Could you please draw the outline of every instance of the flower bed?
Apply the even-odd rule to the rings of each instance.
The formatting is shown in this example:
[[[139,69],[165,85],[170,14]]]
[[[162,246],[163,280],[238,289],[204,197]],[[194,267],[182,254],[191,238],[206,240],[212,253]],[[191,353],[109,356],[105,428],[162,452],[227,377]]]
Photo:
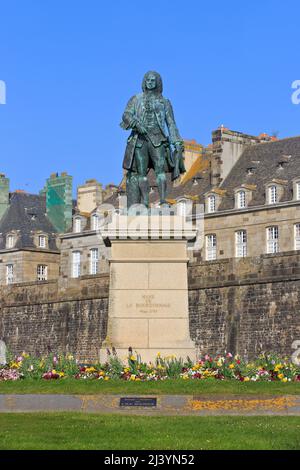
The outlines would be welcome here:
[[[263,354],[253,361],[247,362],[238,355],[234,356],[229,353],[213,357],[206,355],[195,363],[188,359],[184,361],[173,356],[163,357],[158,353],[154,363],[144,363],[139,355],[133,355],[131,348],[125,365],[114,353],[110,354],[106,363],[84,364],[80,363],[71,355],[52,355],[40,358],[34,357],[24,352],[20,356],[9,359],[7,365],[0,368],[0,381],[7,381],[31,378],[45,380],[61,380],[68,377],[80,380],[100,380],[107,381],[111,379],[118,379],[126,381],[158,381],[179,378],[183,380],[204,380],[208,379],[223,380],[233,380],[245,382],[252,381],[269,382],[274,381],[285,382],[300,381],[300,366],[294,364],[287,359],[283,359],[273,354]]]

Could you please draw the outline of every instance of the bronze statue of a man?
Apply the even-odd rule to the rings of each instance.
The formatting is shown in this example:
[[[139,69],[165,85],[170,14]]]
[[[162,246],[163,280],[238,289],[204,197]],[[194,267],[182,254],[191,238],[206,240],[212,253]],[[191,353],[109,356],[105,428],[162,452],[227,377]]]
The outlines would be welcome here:
[[[162,96],[162,78],[157,72],[151,71],[145,74],[142,84],[143,93],[137,94],[130,99],[123,115],[121,128],[132,131],[128,139],[123,164],[123,168],[127,170],[126,187],[128,208],[133,204],[141,203],[149,208],[149,185],[147,175],[150,168],[154,168],[160,199],[160,204],[164,204],[166,200],[167,185],[166,172],[172,172],[172,179],[176,179],[179,175],[185,171],[182,154],[183,150],[183,143],[176,125],[170,101]]]

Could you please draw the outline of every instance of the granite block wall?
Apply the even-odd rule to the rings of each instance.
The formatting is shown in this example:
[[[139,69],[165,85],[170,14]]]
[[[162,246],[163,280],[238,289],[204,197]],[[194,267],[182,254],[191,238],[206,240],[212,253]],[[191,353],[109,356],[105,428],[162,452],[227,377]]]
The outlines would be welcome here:
[[[292,345],[294,340],[300,340],[300,254],[294,251],[275,255],[264,255],[252,258],[236,259],[226,259],[210,262],[195,262],[190,264],[188,272],[189,280],[189,306],[191,335],[200,353],[222,353],[226,350],[250,358],[262,351],[273,351],[288,356],[293,352]],[[106,334],[108,309],[109,276],[105,274],[93,276],[84,276],[79,280],[75,279],[70,281],[67,287],[54,280],[41,283],[25,283],[2,287],[0,291],[0,339],[4,340],[10,350],[14,353],[25,351],[37,354],[52,352],[72,353],[82,360],[95,360]]]

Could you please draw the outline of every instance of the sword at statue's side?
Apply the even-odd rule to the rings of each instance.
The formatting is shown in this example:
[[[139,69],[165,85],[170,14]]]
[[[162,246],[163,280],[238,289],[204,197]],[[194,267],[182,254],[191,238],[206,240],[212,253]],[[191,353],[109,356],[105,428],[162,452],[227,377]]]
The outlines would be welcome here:
[[[172,181],[176,180],[181,174],[186,172],[185,166],[184,163],[184,155],[183,157],[184,147],[183,142],[180,142],[180,147],[176,145],[173,154],[174,164],[174,168],[172,172]]]

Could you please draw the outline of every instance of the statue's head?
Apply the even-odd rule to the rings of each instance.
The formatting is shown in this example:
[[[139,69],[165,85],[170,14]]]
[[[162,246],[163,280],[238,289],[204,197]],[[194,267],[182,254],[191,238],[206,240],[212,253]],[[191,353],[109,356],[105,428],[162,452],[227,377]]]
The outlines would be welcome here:
[[[157,72],[153,71],[148,71],[144,76],[142,84],[142,88],[143,92],[152,91],[154,91],[160,94],[162,93],[162,89],[163,89],[161,76]]]

